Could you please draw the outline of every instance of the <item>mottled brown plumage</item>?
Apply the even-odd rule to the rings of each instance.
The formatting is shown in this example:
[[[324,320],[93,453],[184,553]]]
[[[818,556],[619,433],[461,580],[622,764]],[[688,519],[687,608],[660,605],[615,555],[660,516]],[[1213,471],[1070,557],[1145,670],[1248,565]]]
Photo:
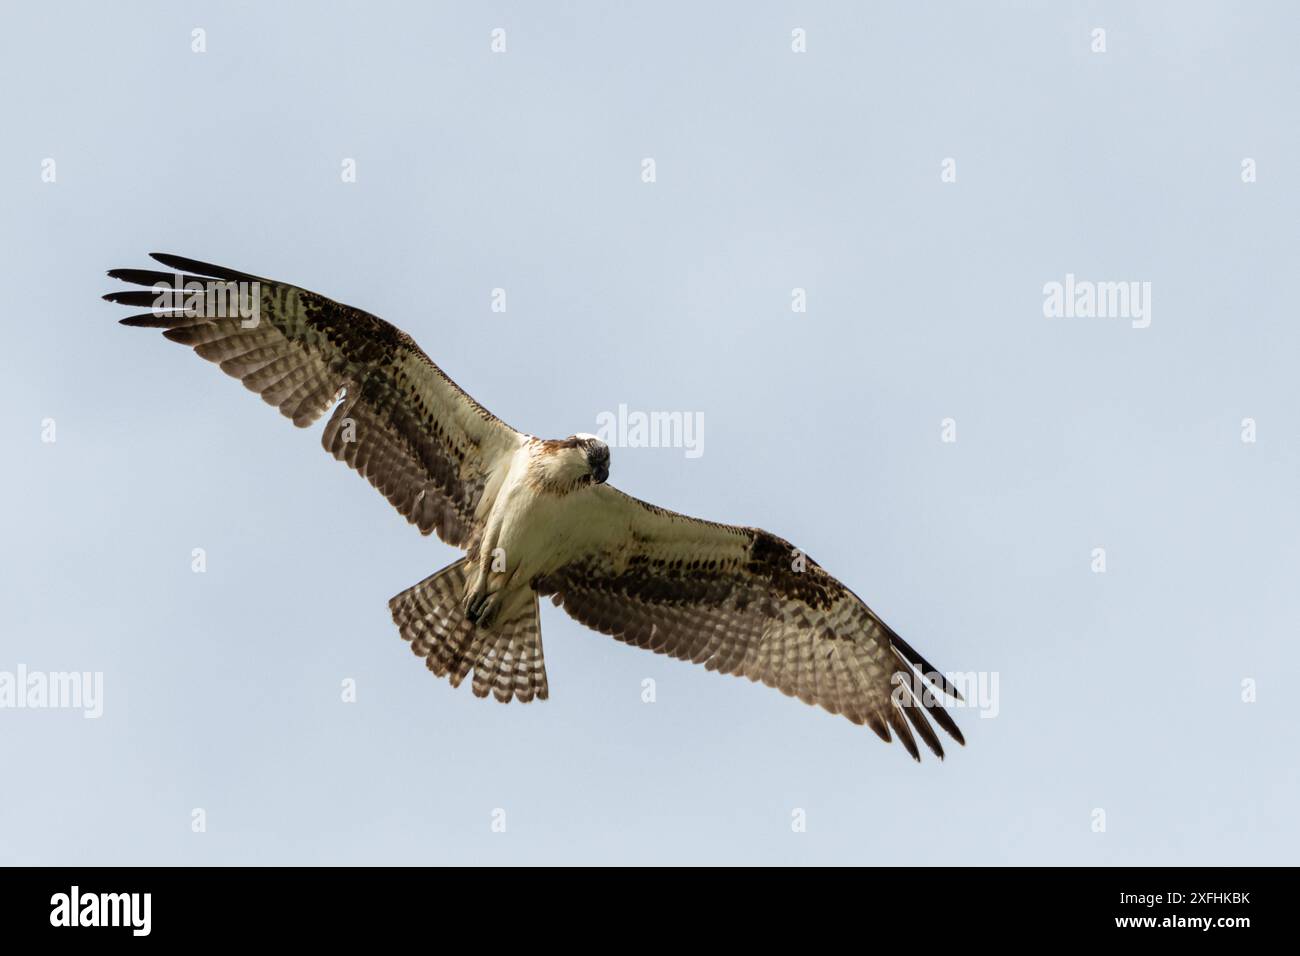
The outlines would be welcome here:
[[[897,636],[865,603],[790,543],[766,531],[707,522],[670,512],[610,489],[603,490],[612,510],[625,515],[646,514],[649,527],[671,529],[662,535],[673,544],[663,557],[655,534],[640,532],[633,517],[626,547],[618,542],[532,581],[534,588],[583,624],[632,645],[762,683],[871,728],[887,742],[894,732],[912,756],[920,757],[908,721],[935,755],[943,757],[943,748],[926,717],[930,716],[960,744],[965,741],[940,701],[943,695],[961,698],[953,684]],[[909,688],[919,685],[933,689],[918,700]]]
[[[301,428],[311,424],[344,395],[322,436],[325,449],[363,475],[424,535],[434,531],[447,543],[461,548],[471,544],[474,516],[486,477],[480,466],[487,453],[509,447],[517,434],[466,394],[427,357],[407,334],[374,315],[291,285],[176,256],[156,254],[152,257],[178,272],[130,269],[111,270],[108,276],[152,287],[218,281],[256,283],[261,291],[257,325],[228,312],[195,316],[176,309],[121,319],[123,325],[162,328],[167,339],[187,345],[256,392]],[[106,300],[136,306],[154,304],[158,291],[110,292]],[[445,420],[432,411],[435,402],[465,410],[458,420]]]
[[[152,257],[175,272],[119,268],[109,276],[155,289],[111,292],[106,300],[151,310],[122,320],[125,325],[158,329],[238,379],[302,428],[334,409],[321,435],[325,450],[364,476],[416,527],[468,552],[466,557],[392,598],[389,608],[401,634],[432,672],[457,686],[473,671],[474,694],[525,702],[549,696],[538,617],[538,596],[548,596],[579,622],[632,645],[760,682],[870,728],[888,742],[894,735],[918,759],[917,737],[939,757],[944,752],[930,719],[960,743],[963,739],[940,699],[959,696],[955,688],[844,585],[786,541],[765,531],[693,519],[637,500],[607,485],[609,448],[593,435],[547,441],[514,431],[463,392],[402,331],[375,316],[298,287],[194,260],[159,254]],[[257,309],[246,309],[241,294],[255,288]]]

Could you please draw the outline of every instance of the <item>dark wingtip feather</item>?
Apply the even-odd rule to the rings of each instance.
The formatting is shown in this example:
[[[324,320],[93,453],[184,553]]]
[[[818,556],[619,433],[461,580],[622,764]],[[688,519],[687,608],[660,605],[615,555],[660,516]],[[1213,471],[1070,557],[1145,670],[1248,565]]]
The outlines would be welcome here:
[[[192,273],[217,279],[267,282],[271,281],[257,276],[220,266],[172,254],[154,252],[149,254],[152,259],[178,271]]]
[[[866,722],[882,741],[888,744],[892,742],[892,738],[887,725],[881,718],[878,712],[873,712],[866,716]]]
[[[915,680],[912,666],[896,646],[893,650],[899,666],[892,679],[895,684],[902,687],[908,698],[918,709],[918,715],[931,717],[955,740],[961,745],[965,745],[964,737],[953,719],[949,714],[943,701],[936,696],[931,687],[924,685],[916,686],[911,682]],[[938,685],[932,680],[931,685]]]
[[[109,278],[138,285],[153,286],[157,280],[153,277],[164,277],[170,282],[172,274],[158,272],[154,270],[145,270],[130,268],[109,269],[106,274]]]
[[[907,722],[899,712],[900,708],[891,703],[887,711],[889,723],[893,728],[897,737],[915,761],[920,762],[919,750]]]
[[[201,275],[214,276],[223,271],[229,271],[206,263],[168,253],[150,252],[148,257],[160,263],[178,271],[196,273]]]
[[[881,622],[887,633],[894,648],[907,662],[916,667],[923,677],[939,688],[946,694],[958,701],[965,700],[958,690],[945,675],[932,665],[904,640],[891,628]]]
[[[961,746],[965,746],[965,740],[959,728],[942,703],[936,701],[933,706],[926,706],[926,713],[931,717]]]
[[[170,285],[174,280],[175,274],[151,270],[132,268],[119,268],[109,270],[106,274],[111,278],[139,285],[152,286],[161,282],[165,282]]]
[[[944,754],[941,741],[927,720],[925,710],[910,691],[906,689],[906,685],[902,685],[904,694],[902,705],[906,716],[932,753],[942,761]]]
[[[140,306],[146,306],[153,305],[160,296],[152,290],[142,289],[133,289],[107,293],[102,296],[102,300],[117,304]]]
[[[130,327],[170,329],[188,318],[187,314],[183,312],[171,313],[156,313],[150,312],[130,316],[119,320],[118,324]]]

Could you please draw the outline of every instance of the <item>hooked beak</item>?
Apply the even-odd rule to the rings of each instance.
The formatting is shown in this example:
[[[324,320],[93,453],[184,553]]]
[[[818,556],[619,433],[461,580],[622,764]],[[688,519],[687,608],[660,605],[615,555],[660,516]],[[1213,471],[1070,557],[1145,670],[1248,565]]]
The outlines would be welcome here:
[[[597,484],[602,484],[607,481],[609,473],[608,464],[599,464],[593,468],[592,474],[593,482]]]

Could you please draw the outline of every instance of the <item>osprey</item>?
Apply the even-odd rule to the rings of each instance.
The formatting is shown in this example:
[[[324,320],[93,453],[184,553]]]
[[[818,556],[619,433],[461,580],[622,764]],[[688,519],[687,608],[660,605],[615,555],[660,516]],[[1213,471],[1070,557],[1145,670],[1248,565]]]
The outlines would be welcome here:
[[[434,673],[457,686],[473,671],[473,694],[524,702],[549,696],[539,625],[539,597],[548,597],[579,622],[624,642],[761,682],[871,728],[887,743],[893,733],[919,761],[913,730],[939,758],[944,750],[926,715],[962,744],[962,735],[945,709],[943,694],[961,700],[956,688],[839,581],[780,537],[762,530],[694,519],[635,499],[609,486],[610,448],[592,434],[548,441],[517,431],[497,418],[449,379],[404,332],[378,317],[296,286],[173,255],[151,256],[174,272],[115,268],[108,276],[151,289],[110,292],[105,300],[151,310],[120,320],[126,326],[162,329],[166,339],[190,346],[304,428],[334,408],[321,436],[325,450],[367,478],[411,524],[466,552],[464,557],[391,599],[388,606],[401,635]]]

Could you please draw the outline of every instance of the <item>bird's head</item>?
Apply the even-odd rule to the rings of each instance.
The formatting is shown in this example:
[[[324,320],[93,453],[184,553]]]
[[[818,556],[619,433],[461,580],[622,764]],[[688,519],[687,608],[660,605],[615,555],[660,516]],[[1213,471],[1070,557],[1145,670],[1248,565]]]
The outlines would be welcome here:
[[[605,483],[609,474],[610,454],[608,444],[593,435],[582,433],[561,440],[550,440],[539,442],[531,468],[535,479],[539,484],[550,489],[568,491],[582,485]]]
[[[593,483],[602,484],[608,479],[610,463],[610,452],[608,444],[592,434],[580,433],[571,437],[584,457],[585,463]]]

